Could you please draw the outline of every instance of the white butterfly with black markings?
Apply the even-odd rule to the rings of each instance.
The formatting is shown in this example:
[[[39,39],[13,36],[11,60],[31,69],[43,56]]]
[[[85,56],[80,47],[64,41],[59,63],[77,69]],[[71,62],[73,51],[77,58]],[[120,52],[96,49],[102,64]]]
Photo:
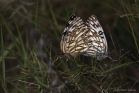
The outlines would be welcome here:
[[[97,16],[92,15],[92,16],[88,18],[88,19],[85,24],[80,17],[77,17],[74,13],[69,19],[67,23],[66,24],[61,41],[60,46],[63,53],[73,55],[73,56],[78,54],[82,54],[86,56],[98,57],[96,58],[99,60],[101,60],[109,56],[107,51],[108,47],[106,38],[103,30],[102,27],[96,17]]]

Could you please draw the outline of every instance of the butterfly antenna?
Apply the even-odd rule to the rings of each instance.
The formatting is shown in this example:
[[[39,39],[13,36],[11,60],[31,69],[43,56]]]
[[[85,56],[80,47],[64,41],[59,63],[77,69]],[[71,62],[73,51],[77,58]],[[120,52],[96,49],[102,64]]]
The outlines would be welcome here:
[[[121,58],[115,59],[111,58],[113,57],[108,56],[108,58],[114,62],[119,60]]]
[[[63,58],[61,57],[65,55],[62,53],[61,53],[58,55],[57,56],[54,62],[56,62],[59,58]]]

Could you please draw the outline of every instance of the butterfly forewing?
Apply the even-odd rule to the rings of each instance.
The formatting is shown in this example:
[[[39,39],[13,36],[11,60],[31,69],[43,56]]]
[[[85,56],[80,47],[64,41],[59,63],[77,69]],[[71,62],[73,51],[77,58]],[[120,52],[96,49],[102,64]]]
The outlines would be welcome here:
[[[69,21],[68,21],[64,30],[61,42],[61,49],[64,53],[68,53],[72,55],[73,55],[84,52],[87,49],[88,45],[86,45],[84,41],[86,41],[86,39],[87,35],[86,37],[88,31],[89,30],[85,29],[85,26],[81,18],[74,15],[72,15],[69,19]]]
[[[91,41],[87,44],[89,44],[89,48],[86,52],[86,55],[93,56],[97,56],[101,54],[104,54],[103,58],[105,55],[106,53],[107,55],[107,41],[103,30],[102,27],[96,17],[97,16],[91,15],[93,16],[89,17],[86,23],[86,25],[88,28],[90,32],[89,35],[89,41]]]

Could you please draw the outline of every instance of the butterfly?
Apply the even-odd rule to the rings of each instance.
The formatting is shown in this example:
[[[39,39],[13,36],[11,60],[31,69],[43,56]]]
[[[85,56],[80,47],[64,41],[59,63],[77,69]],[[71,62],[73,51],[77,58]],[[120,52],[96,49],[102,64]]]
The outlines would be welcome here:
[[[109,56],[107,51],[108,47],[106,38],[103,30],[102,27],[99,22],[96,16],[92,15],[91,18],[90,16],[84,24],[83,20],[79,17],[77,17],[74,13],[69,19],[67,23],[66,24],[65,28],[63,32],[62,38],[60,43],[61,51],[65,54],[69,54],[73,56],[79,54],[81,54],[85,56],[90,56],[95,57],[99,60],[101,60]]]

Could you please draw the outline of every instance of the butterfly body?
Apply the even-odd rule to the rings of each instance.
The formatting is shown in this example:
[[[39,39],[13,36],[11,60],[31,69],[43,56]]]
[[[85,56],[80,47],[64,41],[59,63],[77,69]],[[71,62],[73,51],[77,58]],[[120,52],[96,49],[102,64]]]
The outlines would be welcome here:
[[[86,23],[83,22],[81,18],[74,15],[72,15],[69,19],[64,30],[60,45],[61,47],[62,52],[66,54],[76,55],[78,54],[82,54],[86,56],[98,57],[96,58],[99,60],[101,60],[107,57],[107,43],[106,38],[104,34],[103,30],[99,22],[95,16],[93,15],[87,19]]]

